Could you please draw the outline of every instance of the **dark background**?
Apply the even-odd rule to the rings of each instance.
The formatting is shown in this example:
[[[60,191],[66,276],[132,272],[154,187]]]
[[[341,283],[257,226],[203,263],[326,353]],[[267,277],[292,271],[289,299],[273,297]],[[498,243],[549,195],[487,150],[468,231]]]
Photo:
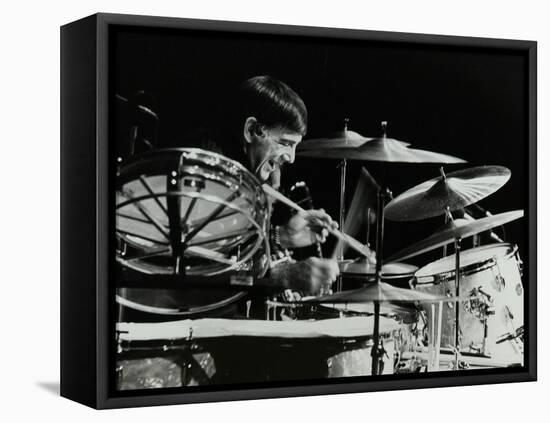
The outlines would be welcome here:
[[[119,27],[111,35],[112,73],[110,91],[129,98],[140,89],[151,94],[150,106],[159,114],[157,147],[180,147],[186,145],[186,134],[196,128],[216,128],[231,104],[229,93],[250,76],[269,74],[287,83],[302,97],[308,107],[309,121],[307,138],[318,137],[342,128],[344,118],[350,118],[349,128],[365,136],[380,136],[380,121],[388,120],[388,136],[410,142],[414,147],[457,156],[466,160],[467,164],[445,166],[446,172],[479,165],[503,165],[513,171],[510,181],[496,193],[479,203],[494,214],[515,209],[527,209],[527,61],[523,53],[499,49],[443,47],[424,44],[357,41],[317,38]],[[295,164],[284,169],[283,187],[303,179],[309,185],[315,206],[324,208],[337,220],[339,199],[339,172],[336,161],[311,159],[297,157]],[[389,187],[395,196],[416,184],[439,175],[438,164],[363,163],[350,161],[348,167],[347,199],[349,204],[361,167],[365,166],[378,182]],[[386,223],[385,256],[427,236],[443,223],[443,217],[412,223]],[[506,225],[506,241],[518,244],[522,258],[526,258],[527,218]],[[119,129],[126,126],[124,107],[118,106],[112,115]],[[426,254],[410,261],[421,266],[436,258],[441,251]],[[124,132],[118,131],[114,143],[119,146],[128,142]],[[332,251],[330,239],[325,252]]]

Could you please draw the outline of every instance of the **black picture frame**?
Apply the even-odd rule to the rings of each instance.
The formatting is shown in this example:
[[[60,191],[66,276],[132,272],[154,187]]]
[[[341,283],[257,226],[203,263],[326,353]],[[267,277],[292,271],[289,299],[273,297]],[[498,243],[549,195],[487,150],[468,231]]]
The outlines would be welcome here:
[[[533,381],[537,379],[537,309],[537,214],[536,181],[537,127],[537,44],[533,41],[494,39],[278,25],[98,13],[61,27],[61,395],[97,409],[158,405],[344,393]],[[367,381],[330,383],[326,381],[312,383],[272,384],[260,387],[235,386],[229,389],[179,392],[114,393],[109,384],[113,328],[109,326],[111,262],[113,239],[111,228],[112,217],[109,212],[112,177],[112,152],[108,144],[109,130],[109,33],[114,26],[127,26],[236,32],[259,34],[303,36],[346,40],[425,44],[446,48],[459,47],[463,49],[483,47],[498,50],[520,52],[526,59],[528,95],[523,112],[528,116],[528,174],[524,176],[528,186],[528,274],[523,276],[528,286],[526,300],[525,365],[519,369],[491,370],[450,376],[447,372],[406,378],[390,377],[374,377]]]

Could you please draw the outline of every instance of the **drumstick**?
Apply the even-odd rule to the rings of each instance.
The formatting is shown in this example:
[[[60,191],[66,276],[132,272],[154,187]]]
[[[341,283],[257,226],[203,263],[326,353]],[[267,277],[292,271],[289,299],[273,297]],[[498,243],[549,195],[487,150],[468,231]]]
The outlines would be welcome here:
[[[347,244],[362,255],[369,258],[369,255],[366,251],[365,246],[358,241],[354,238],[342,232],[337,229],[327,228],[330,233]],[[297,204],[267,184],[262,185],[264,191],[269,195],[275,199],[285,204],[291,208],[303,214],[307,214],[307,211]]]

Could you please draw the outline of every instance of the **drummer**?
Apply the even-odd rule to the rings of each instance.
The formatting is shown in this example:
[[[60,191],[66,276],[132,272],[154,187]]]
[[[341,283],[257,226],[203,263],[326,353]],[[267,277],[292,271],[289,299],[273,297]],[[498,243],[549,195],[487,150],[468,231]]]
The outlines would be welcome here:
[[[281,173],[283,166],[294,163],[296,148],[307,131],[307,110],[303,101],[294,90],[284,83],[270,76],[256,76],[245,81],[241,84],[227,111],[228,123],[218,137],[207,135],[200,139],[200,147],[218,152],[240,162],[258,177],[260,181],[269,184],[277,190],[280,186]],[[340,272],[336,260],[313,257],[300,261],[290,260],[286,250],[325,242],[329,229],[338,226],[324,210],[309,210],[306,215],[293,215],[286,223],[276,226],[270,224],[270,238],[272,263],[269,276],[274,282],[308,295],[313,295],[327,293]]]

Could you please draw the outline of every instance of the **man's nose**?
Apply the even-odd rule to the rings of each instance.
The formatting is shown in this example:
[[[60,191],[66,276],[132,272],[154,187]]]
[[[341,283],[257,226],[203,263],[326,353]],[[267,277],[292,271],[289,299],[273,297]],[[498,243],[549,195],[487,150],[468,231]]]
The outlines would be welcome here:
[[[294,163],[295,159],[295,148],[294,146],[290,148],[288,152],[283,154],[281,158],[284,164],[285,163]]]

